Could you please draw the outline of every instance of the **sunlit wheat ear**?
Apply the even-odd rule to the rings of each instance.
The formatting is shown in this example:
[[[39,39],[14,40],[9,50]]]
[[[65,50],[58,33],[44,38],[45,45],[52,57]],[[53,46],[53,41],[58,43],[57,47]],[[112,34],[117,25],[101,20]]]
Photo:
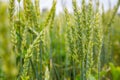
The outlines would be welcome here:
[[[24,0],[23,3],[25,15],[26,20],[28,20],[29,16],[30,18],[29,14],[30,10],[29,11],[29,6],[31,2],[30,0]]]
[[[65,7],[64,10],[66,22],[66,26],[65,30],[66,28],[65,33],[66,31],[65,37],[66,42],[65,40],[65,42],[66,46],[65,44],[66,48],[66,57],[65,64],[66,62],[65,69],[65,75],[68,75],[68,69],[67,71],[69,57],[70,56],[69,52],[70,54],[70,46],[69,48],[70,42],[70,36],[71,38],[70,33],[70,27],[71,25],[70,20],[70,16],[67,9]]]
[[[67,9],[65,7],[64,12],[65,12],[66,24],[67,28],[66,26],[66,35],[67,39],[66,43],[68,48],[67,49],[69,53],[70,51],[69,52],[70,49],[69,48],[71,41],[70,42],[71,38],[71,27],[70,16]]]
[[[86,17],[86,7],[85,0],[82,0],[82,8],[81,12],[82,10],[81,17],[81,25],[83,28],[84,33],[85,32],[86,24],[86,20],[87,22]],[[82,58],[83,56],[83,62],[85,59],[86,52],[85,45],[85,40],[86,42],[85,34],[83,34],[83,40],[84,38],[83,45],[83,53]],[[84,64],[83,63],[83,65],[84,65]]]
[[[37,28],[38,25],[37,20],[37,16],[35,11],[36,11],[31,0],[24,0],[23,3],[25,15],[25,17],[27,21],[28,25],[26,25],[31,27],[32,26],[36,26]]]
[[[35,24],[36,27],[39,28],[40,28],[40,14],[41,16],[40,11],[40,0],[34,0],[35,2],[35,14],[37,22]]]
[[[40,0],[35,0],[35,9],[37,17],[40,18]]]
[[[70,61],[73,68],[72,70],[71,68],[71,75],[73,72],[73,77],[75,80],[75,57],[73,57],[76,53],[77,52],[75,48],[76,48],[75,42],[76,44],[76,37],[75,39],[76,34],[75,30],[76,26],[75,28],[74,26],[71,22],[71,18],[70,14],[69,14],[67,9],[66,8],[64,9],[66,21],[66,47],[67,51],[66,56],[66,68],[67,69],[68,63],[67,63],[70,58]],[[67,75],[68,75],[67,71],[66,69],[66,76]],[[77,56],[77,55],[76,54],[76,56]]]
[[[92,8],[93,10],[92,4],[92,0],[89,1],[89,2],[87,14],[87,18],[86,31],[86,51],[87,49],[86,53],[87,51],[86,56],[87,56],[86,59],[86,70],[87,68],[86,74],[87,80],[89,80],[90,77],[93,64],[93,30],[94,28],[93,23],[94,23],[92,19],[92,18],[94,15],[93,16],[93,12]]]
[[[77,3],[76,0],[74,0],[72,1],[73,5],[74,15],[75,26],[76,24],[75,30],[75,34],[76,38],[75,36],[76,40],[75,43],[76,41],[75,45],[76,43],[75,47],[76,45],[76,51],[78,52],[76,52],[78,55],[80,57],[83,55],[83,45],[82,41],[83,31],[83,27],[81,23],[81,18],[82,20],[81,13],[81,12],[78,6],[77,7]],[[79,58],[79,61],[81,61],[81,59],[83,58]]]
[[[56,1],[54,1],[51,9],[45,21],[44,26],[45,27],[47,27],[50,22],[51,18],[54,14],[54,13],[56,6]]]
[[[96,41],[95,45],[97,50],[96,55],[97,53],[97,66],[98,72],[97,70],[98,76],[98,80],[100,80],[100,65],[101,67],[100,57],[102,45],[103,39],[103,31],[102,27],[100,23],[100,18],[101,20],[100,15],[98,11],[95,16],[95,34],[96,38],[95,36]]]
[[[51,18],[54,18],[55,15],[56,1],[54,1],[51,9],[46,19],[45,19],[45,22],[43,23],[44,29],[46,30],[44,32],[46,32],[44,33],[44,42],[43,43],[44,43],[44,45],[48,45],[49,44],[49,29],[51,27],[51,24],[53,25],[52,22],[54,22],[54,20],[52,20]],[[47,42],[45,42],[47,40]],[[44,42],[45,42],[45,43]]]
[[[33,48],[34,48],[39,44],[40,40],[41,37],[43,33],[41,31],[39,34],[33,42],[34,43],[30,44],[29,48],[27,50],[27,54],[26,52],[24,60],[23,69],[22,76],[20,76],[24,79],[23,80],[27,77],[28,72],[26,71],[28,71],[29,63],[29,59],[33,56],[32,51],[33,53]]]
[[[86,50],[85,45],[86,45],[85,41],[86,43],[85,31],[87,19],[86,21],[86,15],[87,11],[86,13],[86,7],[85,0],[82,0],[81,11],[80,15],[81,13],[80,18],[80,24],[81,22],[80,27],[79,36],[78,37],[81,38],[81,45],[83,45],[79,47],[81,47],[81,54],[80,52],[81,58],[79,59],[81,59],[80,63],[81,65],[80,69],[81,73],[80,74],[81,80],[82,80],[86,79],[85,75],[86,77],[85,73],[86,69],[85,68],[85,62]],[[80,36],[81,36],[82,37],[80,37]]]
[[[13,21],[15,9],[15,0],[9,0],[9,15],[10,21]]]
[[[14,15],[15,11],[15,0],[10,0],[9,3],[9,13],[10,27],[11,31],[10,35],[11,35],[12,49],[11,51],[13,52],[9,53],[10,54],[9,58],[10,60],[8,61],[11,61],[10,56],[11,57],[14,57],[15,58],[17,54],[17,45],[16,47],[17,43],[17,38],[16,31],[14,23],[14,17],[15,13]],[[14,67],[15,63],[16,60],[14,58],[14,63],[12,62],[12,65],[15,70],[15,65]],[[9,63],[11,66],[11,62]],[[8,64],[8,63],[7,62],[7,64]]]
[[[27,30],[26,26],[25,26],[22,36],[21,48],[22,54],[25,54],[25,51],[27,47],[26,45],[27,43],[26,37],[27,39]]]
[[[50,53],[49,51],[50,64],[50,79],[52,79],[53,73],[53,64],[52,57],[53,53],[52,55],[53,51],[52,53],[52,46],[51,48],[52,42],[52,37],[51,39],[53,29],[55,16],[56,8],[56,0],[53,1],[53,6],[51,10],[52,10],[52,11],[51,15],[52,14],[51,18],[50,23],[48,26],[49,31],[49,35],[50,45],[49,43],[50,51],[49,49]]]
[[[72,0],[73,7],[74,15],[75,26],[73,26],[72,31],[73,40],[74,44],[73,42],[74,46],[74,51],[73,49],[74,54],[73,55],[73,59],[75,59],[75,63],[76,62],[79,64],[79,68],[81,69],[79,69],[81,73],[80,77],[82,78],[83,75],[81,74],[85,74],[83,72],[82,66],[85,64],[82,64],[82,62],[83,58],[82,60],[83,52],[83,40],[82,42],[83,34],[83,28],[85,28],[81,25],[81,21],[82,17],[81,19],[81,13],[80,9],[77,5],[77,1],[76,0]]]
[[[53,18],[54,10],[55,10],[56,2],[54,2],[50,11],[47,16],[47,19],[46,17],[44,24],[43,22],[44,32],[42,39],[43,43],[43,49],[44,53],[48,53],[46,54],[48,57],[50,50],[50,32],[49,31],[51,30],[49,30],[51,26],[51,24],[54,25],[50,22],[54,21],[53,22],[55,21],[50,18]],[[48,59],[45,61],[48,62]],[[47,64],[47,66],[48,66],[48,65]]]
[[[15,0],[10,0],[9,3],[9,17],[11,30],[11,42],[12,40],[14,50],[15,50],[15,46],[17,42],[16,29],[15,31],[14,20],[15,6]]]
[[[54,2],[50,11],[46,19],[45,18],[45,23],[44,21],[43,26],[45,30],[44,32],[43,43],[46,48],[44,51],[46,52],[49,51],[50,45],[49,47],[50,42],[49,33],[49,29],[51,26],[50,25],[52,21],[51,17],[52,18],[53,18],[55,10],[56,4],[56,2]],[[53,20],[53,22],[54,22],[54,21]],[[46,51],[46,49],[47,49],[47,50]]]

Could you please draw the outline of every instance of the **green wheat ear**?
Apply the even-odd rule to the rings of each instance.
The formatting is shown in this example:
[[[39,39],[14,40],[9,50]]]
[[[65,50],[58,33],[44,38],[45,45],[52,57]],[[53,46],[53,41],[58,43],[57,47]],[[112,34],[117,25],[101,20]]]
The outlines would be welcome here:
[[[97,67],[98,71],[97,72],[98,76],[98,80],[100,80],[100,68],[101,64],[100,59],[101,52],[103,40],[103,32],[102,27],[100,23],[100,15],[98,11],[95,15],[95,34],[96,38],[95,36],[96,43],[95,44],[97,52],[96,51],[97,57]]]
[[[49,46],[50,41],[49,43],[50,39],[49,41],[49,30],[53,21],[51,18],[54,18],[55,13],[54,15],[55,12],[56,2],[55,0],[50,11],[46,19],[45,20],[44,24],[43,22],[44,31],[43,44],[46,45],[44,46],[48,48],[46,49],[49,49],[48,44]],[[43,50],[46,52],[47,50]],[[45,43],[45,41],[46,41],[46,42]]]
[[[65,42],[66,46],[65,44],[66,48],[66,59],[65,63],[66,61],[65,70],[65,74],[67,78],[68,73],[68,69],[67,71],[69,57],[70,55],[69,56],[70,50],[70,46],[69,48],[70,42],[70,33],[69,35],[70,31],[70,27],[71,25],[70,18],[70,14],[69,16],[68,11],[65,7],[64,9],[65,16],[66,22],[66,26],[65,30],[66,28],[65,33],[66,31],[65,37],[66,42],[65,40]]]
[[[15,0],[9,0],[9,14],[10,18],[9,16],[11,22],[12,21],[13,21],[15,9]]]
[[[35,8],[37,17],[40,18],[40,3],[39,5],[40,1],[41,0],[35,0]]]
[[[66,47],[67,51],[66,56],[66,75],[68,75],[68,73],[67,69],[68,63],[67,63],[69,60],[70,58],[70,63],[73,68],[71,71],[71,75],[73,72],[73,79],[75,79],[76,70],[75,69],[75,62],[79,62],[78,61],[74,61],[78,59],[77,55],[76,51],[77,53],[75,42],[76,44],[76,36],[75,38],[76,34],[76,27],[74,27],[74,26],[71,22],[71,18],[70,14],[69,14],[67,9],[66,8],[64,9],[66,21],[66,35],[65,33],[66,37]]]
[[[15,50],[16,45],[17,41],[16,30],[14,24],[14,19],[15,5],[15,0],[10,0],[9,3],[9,17],[11,30],[11,37],[12,39],[11,40],[13,44],[13,49]]]
[[[50,68],[50,79],[52,80],[53,79],[52,75],[53,77],[53,67],[52,54],[53,53],[52,50],[52,37],[51,39],[53,28],[55,16],[56,6],[56,0],[53,0],[53,4],[52,8],[50,12],[51,16],[50,22],[48,26],[48,33],[50,42],[48,46],[49,46],[49,59],[50,57],[49,61],[50,65],[49,64]]]
[[[38,27],[37,15],[35,11],[36,11],[34,6],[33,5],[32,1],[30,0],[24,0],[23,3],[25,15],[25,17],[28,23],[27,23],[29,27],[30,25],[30,27],[34,25],[36,27]]]
[[[40,20],[40,14],[41,16],[40,11],[40,0],[35,0],[35,11],[37,20],[36,25],[39,29],[40,25],[40,22],[39,24]]]
[[[48,31],[49,33],[49,29],[51,26],[52,22],[55,22],[50,18],[54,18],[55,14],[56,2],[57,1],[54,1],[51,9],[46,19],[45,20],[44,24],[43,22],[44,31],[44,35],[43,42],[44,40],[43,44],[47,46],[49,43],[49,35]],[[46,41],[48,42],[45,42]],[[45,49],[45,51],[46,51],[46,50]]]
[[[51,18],[54,14],[56,6],[56,0],[54,0],[53,3],[52,7],[44,23],[44,27],[47,27],[50,22]]]
[[[92,8],[93,10],[92,4],[92,0],[90,0],[89,3],[88,7],[87,18],[86,31],[86,51],[87,49],[86,57],[87,55],[86,62],[86,67],[87,71],[86,74],[87,80],[89,80],[90,77],[93,64],[93,28],[94,30],[93,24],[95,22],[93,22],[92,18],[94,15],[93,16],[93,12]]]

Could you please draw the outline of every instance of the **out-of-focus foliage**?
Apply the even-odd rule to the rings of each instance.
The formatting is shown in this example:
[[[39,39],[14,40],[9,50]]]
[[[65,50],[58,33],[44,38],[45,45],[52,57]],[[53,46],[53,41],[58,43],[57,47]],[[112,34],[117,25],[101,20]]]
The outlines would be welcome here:
[[[11,46],[10,35],[10,30],[8,17],[8,13],[7,9],[8,5],[5,3],[1,3],[0,1],[0,65],[1,63],[0,70],[0,79],[6,79],[10,78],[11,80],[14,79],[14,78],[17,74],[17,70],[15,66],[16,61],[15,63],[15,57],[14,52],[12,52],[11,48],[12,44]]]
[[[112,48],[113,46],[113,53],[114,59],[113,57],[114,61],[115,65],[116,65],[120,66],[120,15],[116,15],[115,19],[113,23],[113,36],[112,34],[113,39],[112,40],[113,44]]]
[[[109,39],[110,39],[111,49],[111,55],[109,55],[112,62],[116,65],[120,66],[120,62],[119,64],[120,58],[120,15],[118,14],[116,14],[114,19],[113,20],[111,27],[109,30],[110,31],[109,34],[108,33],[106,29],[109,21],[114,10],[113,8],[113,10],[109,10],[109,11],[103,14],[103,26],[105,27],[104,31],[105,29],[105,34],[108,35],[111,35]],[[108,27],[110,27],[109,25]]]
[[[113,77],[113,80],[119,80],[120,78],[120,67],[116,67],[111,63],[110,65],[112,77]]]

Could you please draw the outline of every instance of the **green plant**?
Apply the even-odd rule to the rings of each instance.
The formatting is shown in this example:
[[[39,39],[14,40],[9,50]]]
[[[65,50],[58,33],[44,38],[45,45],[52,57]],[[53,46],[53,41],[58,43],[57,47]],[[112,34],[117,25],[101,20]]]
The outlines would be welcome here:
[[[100,8],[98,1],[96,4],[96,9],[94,10],[93,4],[93,0],[89,0],[88,4],[87,5],[85,0],[82,0],[81,8],[77,5],[77,0],[72,0],[72,3],[73,13],[69,13],[69,11],[64,5],[63,10],[65,12],[58,15],[56,15],[56,11],[57,1],[53,0],[53,3],[51,8],[49,12],[43,12],[45,13],[40,12],[40,3],[39,5],[40,0],[34,0],[34,4],[32,0],[25,0],[22,2],[21,0],[17,0],[19,5],[17,6],[19,7],[16,11],[15,0],[9,0],[9,7],[6,6],[6,7],[3,6],[0,10],[0,17],[4,19],[2,21],[0,18],[0,64],[2,64],[2,67],[0,67],[0,79],[5,80],[11,79],[12,80],[48,80],[99,80],[103,79],[106,75],[104,70],[106,70],[104,64],[106,65],[108,64],[107,59],[111,55],[106,55],[103,51],[105,48],[105,51],[111,52],[111,48],[106,47],[110,45],[108,35],[110,31],[107,29],[112,26],[112,22],[114,18],[114,16],[116,21],[116,17],[115,15],[117,11],[119,3],[117,5],[114,12],[112,17],[111,17],[109,23],[105,20],[107,16],[106,16],[104,11],[104,15],[100,14],[99,6]],[[111,71],[112,73],[114,78],[116,79],[119,77],[115,78],[114,75],[115,75],[114,70],[113,66],[111,64]],[[7,8],[8,8],[9,12],[9,19],[8,16],[6,13],[7,12]],[[105,56],[106,58],[104,62],[102,61],[104,54]],[[23,8],[22,8],[20,4],[23,4]],[[119,69],[115,71],[115,72],[119,71]],[[5,15],[1,16],[3,13]],[[102,73],[104,73],[103,77]],[[7,25],[4,24],[7,23]],[[107,67],[108,68],[109,64]]]

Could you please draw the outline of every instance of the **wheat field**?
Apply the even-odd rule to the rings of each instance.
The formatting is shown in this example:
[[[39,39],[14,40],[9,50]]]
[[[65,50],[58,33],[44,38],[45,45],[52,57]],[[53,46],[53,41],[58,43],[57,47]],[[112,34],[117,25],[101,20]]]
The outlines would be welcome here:
[[[81,7],[79,7],[76,0],[72,0],[72,5],[73,13],[70,13],[68,9],[63,5],[63,13],[56,15],[56,7],[57,1],[53,0],[51,9],[49,11],[41,12],[40,9],[40,0],[8,0],[10,1],[7,3],[0,2],[0,80],[120,80],[120,66],[119,62],[120,56],[120,16],[116,14],[120,5],[120,0],[118,0],[117,4],[113,8],[106,12],[104,10],[104,6],[100,6],[99,0],[88,0],[88,4],[86,4],[85,0],[82,0]],[[16,9],[16,5],[15,1],[17,1],[18,5],[18,9]],[[21,6],[22,3],[23,9]],[[102,13],[101,11],[102,8]]]

